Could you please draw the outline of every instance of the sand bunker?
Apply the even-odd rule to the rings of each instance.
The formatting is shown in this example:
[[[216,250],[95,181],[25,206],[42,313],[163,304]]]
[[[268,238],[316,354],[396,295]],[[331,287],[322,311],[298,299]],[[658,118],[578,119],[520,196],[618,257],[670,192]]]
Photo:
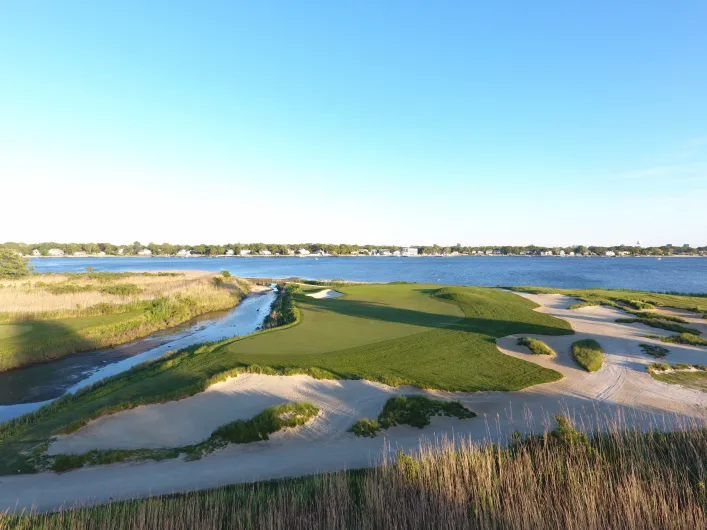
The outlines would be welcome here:
[[[670,334],[641,324],[617,324],[613,320],[627,315],[613,308],[596,307],[568,310],[574,300],[561,295],[522,295],[542,305],[537,310],[569,321],[576,335],[551,337],[536,335],[559,354],[555,357],[537,356],[516,343],[519,336],[510,336],[497,340],[501,352],[557,370],[565,376],[560,382],[538,385],[519,392],[456,393],[392,387],[373,382],[317,380],[305,375],[289,376],[243,375],[212,386],[202,393],[180,401],[145,406],[97,419],[71,435],[58,437],[50,446],[51,453],[81,453],[92,449],[173,447],[203,440],[217,427],[232,420],[252,417],[267,407],[290,401],[310,401],[322,410],[318,417],[306,425],[277,433],[268,441],[232,446],[194,462],[173,460],[100,466],[59,474],[49,473],[3,477],[0,486],[0,510],[35,506],[40,509],[51,509],[63,504],[100,502],[115,499],[208,488],[222,485],[370,466],[378,462],[383,448],[415,450],[423,439],[464,436],[476,440],[503,440],[514,431],[541,432],[551,424],[550,417],[558,413],[568,414],[586,428],[601,428],[605,417],[638,427],[669,426],[674,421],[705,421],[707,393],[653,380],[644,368],[656,359],[642,353],[639,343],[654,343],[669,347],[667,363],[705,363],[707,359],[705,348],[676,344],[664,344],[644,336]],[[346,430],[360,417],[376,417],[387,399],[395,395],[413,393],[458,400],[480,416],[466,420],[436,416],[425,430],[404,426],[392,428],[373,438],[358,438]],[[570,353],[571,343],[584,338],[596,338],[605,350],[605,365],[591,375],[577,366]],[[314,297],[328,297],[329,289],[315,293]]]
[[[314,298],[320,299],[327,298],[335,298],[343,296],[345,294],[332,289],[325,289],[315,293],[307,294],[307,296]]]

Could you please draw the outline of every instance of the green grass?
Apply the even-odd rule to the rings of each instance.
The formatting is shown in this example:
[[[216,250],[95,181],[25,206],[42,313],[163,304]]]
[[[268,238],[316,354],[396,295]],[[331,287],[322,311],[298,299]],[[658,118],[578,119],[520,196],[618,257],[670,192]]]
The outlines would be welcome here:
[[[523,337],[518,340],[517,344],[521,346],[526,346],[530,350],[532,354],[537,355],[545,355],[552,356],[557,355],[555,351],[542,341],[537,339],[533,339],[528,337]]]
[[[645,353],[652,356],[660,358],[665,357],[669,353],[668,349],[658,345],[649,344],[645,343],[641,343],[639,346],[643,351]]]
[[[661,337],[660,340],[666,343],[676,343],[690,345],[703,346],[707,346],[707,339],[698,336],[691,333],[680,333],[682,334],[666,337]]]
[[[403,384],[456,391],[517,390],[536,384],[559,380],[562,374],[526,361],[503,355],[494,344],[497,338],[513,334],[564,335],[573,333],[568,322],[534,311],[537,304],[511,293],[485,288],[408,284],[404,285],[363,285],[338,287],[346,296],[333,299],[313,299],[302,292],[293,295],[301,317],[297,323],[220,343],[190,348],[126,372],[79,393],[53,403],[36,412],[0,426],[0,473],[16,472],[20,469],[29,470],[19,452],[45,440],[55,432],[83,425],[91,418],[143,404],[168,401],[192,395],[227,377],[245,371],[276,374],[304,373],[320,378],[364,379],[395,385]]]
[[[651,376],[655,379],[670,384],[677,384],[685,387],[703,391],[707,391],[707,372],[703,371],[675,371],[677,372],[659,373],[651,372]]]
[[[110,464],[129,461],[173,459],[185,454],[188,460],[194,460],[230,444],[242,444],[268,440],[270,435],[285,428],[293,428],[304,424],[320,413],[318,408],[309,403],[287,403],[281,405],[270,407],[249,420],[238,420],[219,427],[205,440],[198,444],[179,447],[158,449],[106,450],[95,450],[76,455],[71,454],[46,455],[38,457],[44,459],[45,466],[53,471],[60,472],[87,466]]]
[[[419,428],[429,425],[431,416],[448,416],[463,419],[474,418],[476,414],[464,407],[461,403],[437,400],[432,399],[422,396],[398,396],[387,400],[377,420],[363,419],[356,422],[350,430],[358,436],[374,437],[379,430],[390,428],[397,425],[408,425]]]
[[[600,369],[603,363],[603,350],[598,342],[592,339],[585,339],[573,343],[571,348],[573,356],[579,365],[589,372],[594,372]]]

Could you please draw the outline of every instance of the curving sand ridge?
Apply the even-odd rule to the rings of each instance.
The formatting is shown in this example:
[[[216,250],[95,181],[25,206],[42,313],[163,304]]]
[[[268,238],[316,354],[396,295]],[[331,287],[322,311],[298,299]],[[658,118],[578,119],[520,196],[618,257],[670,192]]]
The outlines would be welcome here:
[[[83,452],[93,449],[151,447],[169,447],[201,441],[220,425],[238,418],[249,418],[269,406],[288,401],[310,401],[322,409],[318,417],[305,426],[277,433],[269,441],[231,446],[195,462],[177,460],[123,464],[82,469],[59,475],[48,473],[0,478],[0,509],[18,509],[35,505],[40,509],[51,509],[60,505],[206,488],[227,484],[369,466],[379,460],[383,447],[415,449],[423,437],[463,435],[476,440],[500,439],[516,430],[523,432],[543,432],[552,414],[567,413],[586,426],[599,428],[603,415],[620,412],[621,421],[641,427],[678,421],[705,421],[707,393],[658,382],[648,375],[644,366],[656,360],[642,353],[638,344],[655,342],[644,335],[669,333],[639,324],[617,324],[613,320],[626,315],[612,308],[590,307],[571,311],[566,308],[575,301],[562,295],[522,295],[542,305],[537,310],[568,320],[577,334],[570,336],[538,336],[558,353],[557,357],[534,356],[516,343],[518,336],[500,338],[497,345],[505,353],[561,371],[565,379],[517,392],[454,393],[393,387],[366,381],[324,381],[305,376],[242,375],[210,387],[207,391],[183,400],[160,405],[149,405],[98,419],[72,435],[59,437],[50,447],[50,452]],[[357,418],[375,417],[391,395],[418,393],[448,399],[457,399],[481,416],[470,420],[436,417],[428,428],[394,427],[375,439],[358,438],[346,431]],[[572,343],[583,338],[596,338],[606,351],[604,367],[592,375],[576,366],[569,350]],[[668,362],[707,363],[707,351],[701,348],[670,343]],[[696,320],[689,325],[707,330],[707,325]]]
[[[344,293],[331,289],[325,289],[314,293],[307,294],[307,296],[318,299],[331,298],[337,298],[345,295]]]

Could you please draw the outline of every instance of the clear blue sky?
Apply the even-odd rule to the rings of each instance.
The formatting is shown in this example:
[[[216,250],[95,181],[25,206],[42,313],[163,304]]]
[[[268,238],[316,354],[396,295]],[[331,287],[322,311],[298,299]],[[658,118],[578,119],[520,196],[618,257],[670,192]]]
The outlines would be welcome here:
[[[0,7],[0,240],[227,242],[326,242],[416,244],[563,244],[674,243],[707,244],[707,1],[639,1],[543,2],[401,1],[303,2],[56,1],[5,0]]]

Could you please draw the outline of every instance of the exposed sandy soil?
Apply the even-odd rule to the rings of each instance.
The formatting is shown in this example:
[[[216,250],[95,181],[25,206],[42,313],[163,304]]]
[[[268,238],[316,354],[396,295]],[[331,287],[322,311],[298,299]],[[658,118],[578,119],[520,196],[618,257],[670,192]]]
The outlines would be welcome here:
[[[327,298],[335,298],[339,297],[344,296],[344,294],[335,290],[331,289],[325,289],[320,291],[306,295],[315,298],[320,299]]]
[[[522,295],[541,304],[540,311],[568,320],[577,333],[571,336],[550,337],[538,336],[559,354],[555,357],[536,356],[516,344],[518,335],[497,340],[502,352],[561,371],[563,380],[515,392],[455,393],[391,387],[367,381],[326,381],[300,375],[290,377],[249,374],[214,385],[201,394],[180,401],[157,405],[150,405],[98,419],[72,435],[60,437],[49,447],[51,452],[82,452],[93,449],[178,446],[203,440],[218,426],[238,418],[249,418],[269,406],[288,401],[310,401],[322,409],[319,416],[305,426],[275,434],[269,441],[232,446],[195,462],[177,460],[122,464],[82,469],[58,475],[51,473],[0,478],[0,509],[19,509],[33,505],[43,510],[76,503],[96,503],[114,499],[207,488],[229,484],[369,466],[379,461],[384,448],[414,450],[425,439],[463,435],[479,441],[489,439],[501,441],[513,431],[540,432],[551,426],[550,416],[564,412],[589,429],[606,427],[606,418],[645,428],[655,425],[668,427],[675,421],[705,421],[707,393],[655,381],[644,368],[656,359],[642,353],[639,343],[656,343],[670,348],[666,362],[707,363],[707,350],[697,347],[668,344],[645,338],[645,334],[664,335],[669,333],[639,324],[616,324],[613,320],[626,315],[612,308],[590,307],[571,311],[566,308],[575,301],[562,295]],[[360,417],[375,417],[390,396],[412,392],[447,399],[457,399],[480,415],[475,419],[434,418],[429,428],[396,427],[375,438],[357,438],[346,430]],[[571,357],[570,344],[585,337],[598,340],[606,351],[604,367],[592,375],[579,368]]]

